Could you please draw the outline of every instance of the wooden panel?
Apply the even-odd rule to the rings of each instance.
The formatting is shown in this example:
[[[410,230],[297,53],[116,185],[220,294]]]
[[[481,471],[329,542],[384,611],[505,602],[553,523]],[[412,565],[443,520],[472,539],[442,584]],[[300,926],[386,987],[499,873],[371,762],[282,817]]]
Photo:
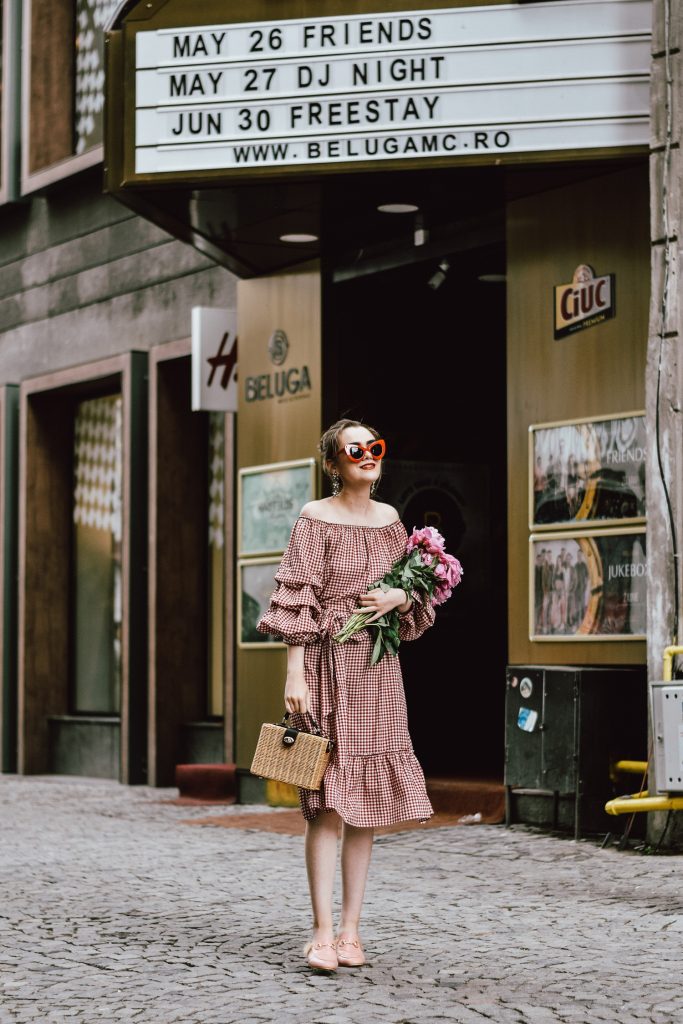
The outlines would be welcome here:
[[[146,352],[131,351],[122,357],[121,387],[123,405],[122,576],[122,654],[121,677],[121,782],[129,784],[139,784],[147,782],[146,750],[147,694],[147,427],[147,399],[148,357]]]
[[[321,393],[320,326],[320,276],[317,268],[238,283],[239,381],[238,466],[242,467],[312,456],[319,437]],[[268,350],[269,340],[276,329],[285,330],[289,343],[288,355],[280,366],[272,362]],[[279,396],[275,393],[280,375],[292,371],[291,381],[301,380],[303,368],[307,368],[311,387]],[[273,396],[246,400],[249,379],[268,377]],[[269,382],[263,382],[261,394],[267,390]]]
[[[174,769],[180,757],[180,731],[183,724],[206,717],[206,566],[207,544],[207,416],[190,411],[190,356],[153,363],[150,402],[150,489],[149,698],[149,785],[174,785]]]
[[[33,173],[70,157],[74,151],[74,102],[75,20],[73,0],[30,0],[30,23],[29,172]]]
[[[528,638],[528,425],[535,423],[631,411],[644,407],[649,287],[649,206],[647,164],[507,203],[508,429],[509,659],[511,663],[570,664],[643,663],[645,658],[644,642],[531,643]],[[616,274],[616,318],[558,341],[553,341],[553,287],[571,280],[574,269],[581,263],[589,263],[597,274]]]
[[[227,764],[235,762],[235,678],[236,670],[235,607],[236,565],[235,554],[236,492],[235,483],[236,415],[232,413],[225,416],[224,471],[225,545],[224,550],[225,610],[224,633],[224,669],[225,673],[223,702],[224,758]]]
[[[239,467],[310,457],[315,454],[321,431],[321,331],[319,270],[316,268],[238,283],[239,378],[240,383],[237,450]],[[261,723],[282,714],[286,656],[283,650],[238,649],[236,681],[236,763],[243,768],[249,767]],[[274,375],[293,370],[300,381],[303,367],[307,368],[312,386],[297,393],[246,401],[249,378],[266,377],[261,390],[277,390]],[[287,357],[279,367],[269,358],[268,341],[276,329],[284,330],[290,343]]]
[[[0,390],[0,478],[2,482],[0,489],[0,667],[1,677],[0,692],[0,772],[16,772],[16,727],[17,709],[16,705],[17,599],[16,583],[17,565],[17,504],[18,386],[5,384]]]
[[[18,772],[23,773],[43,773],[49,771],[47,716],[68,712],[69,654],[69,626],[70,554],[72,517],[72,481],[71,477],[73,418],[69,404],[37,397],[32,402],[24,398],[21,409],[20,445],[19,580],[18,718]]]

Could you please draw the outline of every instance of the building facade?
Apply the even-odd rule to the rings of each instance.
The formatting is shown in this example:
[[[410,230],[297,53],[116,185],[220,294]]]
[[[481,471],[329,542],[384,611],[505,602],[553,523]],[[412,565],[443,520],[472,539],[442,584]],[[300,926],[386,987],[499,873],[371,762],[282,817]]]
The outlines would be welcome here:
[[[322,495],[322,478],[309,467],[322,426],[346,413],[379,425],[391,445],[382,492],[408,524],[437,524],[465,565],[465,583],[421,644],[402,653],[414,743],[430,776],[504,776],[517,814],[571,813],[573,787],[552,783],[551,700],[558,670],[572,673],[570,726],[558,710],[556,733],[582,729],[575,693],[601,722],[618,692],[625,708],[616,726],[595,736],[603,756],[591,771],[607,777],[614,757],[647,758],[647,684],[660,676],[662,649],[677,641],[680,585],[677,556],[680,486],[677,241],[681,14],[668,0],[571,0],[521,4],[288,2],[213,3],[4,2],[3,17],[2,304],[0,308],[3,490],[3,769],[27,772],[68,770],[168,785],[180,760],[236,761],[245,800],[262,794],[247,772],[259,725],[279,712],[285,652],[253,631],[300,495]],[[191,411],[191,309],[200,306],[238,312],[239,358],[237,414]],[[514,747],[529,740],[538,778],[532,787],[514,772]]]

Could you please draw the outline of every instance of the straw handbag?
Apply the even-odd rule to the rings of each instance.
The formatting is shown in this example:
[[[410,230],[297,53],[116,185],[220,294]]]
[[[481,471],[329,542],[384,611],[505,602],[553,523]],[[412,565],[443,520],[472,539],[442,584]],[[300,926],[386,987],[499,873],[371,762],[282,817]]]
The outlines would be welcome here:
[[[313,720],[316,731],[312,733],[287,727],[289,713],[285,713],[282,722],[278,725],[267,723],[262,725],[250,772],[261,777],[291,784],[307,790],[319,790],[334,745],[332,741],[321,735],[317,723]]]

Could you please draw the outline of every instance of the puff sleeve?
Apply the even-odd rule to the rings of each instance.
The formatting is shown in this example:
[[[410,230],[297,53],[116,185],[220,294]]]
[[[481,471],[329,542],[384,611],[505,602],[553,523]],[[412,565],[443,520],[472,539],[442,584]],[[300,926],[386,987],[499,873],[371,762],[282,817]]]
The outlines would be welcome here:
[[[415,593],[413,597],[413,602],[409,610],[403,614],[399,613],[399,638],[402,642],[414,640],[420,637],[427,629],[433,625],[435,618],[435,610],[429,599],[421,594]]]
[[[293,527],[289,542],[275,577],[276,585],[268,609],[257,625],[258,631],[274,635],[288,645],[307,645],[320,639],[321,597],[325,562],[325,536],[322,524],[318,520],[305,516],[300,516]]]

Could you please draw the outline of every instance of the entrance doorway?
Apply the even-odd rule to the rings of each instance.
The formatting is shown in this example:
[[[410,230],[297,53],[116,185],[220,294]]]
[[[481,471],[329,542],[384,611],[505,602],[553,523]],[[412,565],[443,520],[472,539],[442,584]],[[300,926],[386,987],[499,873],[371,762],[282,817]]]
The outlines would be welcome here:
[[[465,578],[448,603],[437,610],[436,624],[417,644],[405,643],[401,650],[411,733],[417,754],[428,777],[503,778],[505,669],[507,655],[505,257],[502,227],[500,240],[482,239],[483,232],[471,231],[471,246],[454,237],[451,251],[446,236],[425,255],[422,246],[385,251],[368,273],[364,267],[356,276],[340,264],[327,266],[324,307],[325,423],[344,415],[359,418],[380,430],[389,447],[378,498],[396,506],[409,533],[413,526],[435,525],[446,538],[447,550],[461,558]],[[481,220],[487,232],[493,216],[488,208]]]

